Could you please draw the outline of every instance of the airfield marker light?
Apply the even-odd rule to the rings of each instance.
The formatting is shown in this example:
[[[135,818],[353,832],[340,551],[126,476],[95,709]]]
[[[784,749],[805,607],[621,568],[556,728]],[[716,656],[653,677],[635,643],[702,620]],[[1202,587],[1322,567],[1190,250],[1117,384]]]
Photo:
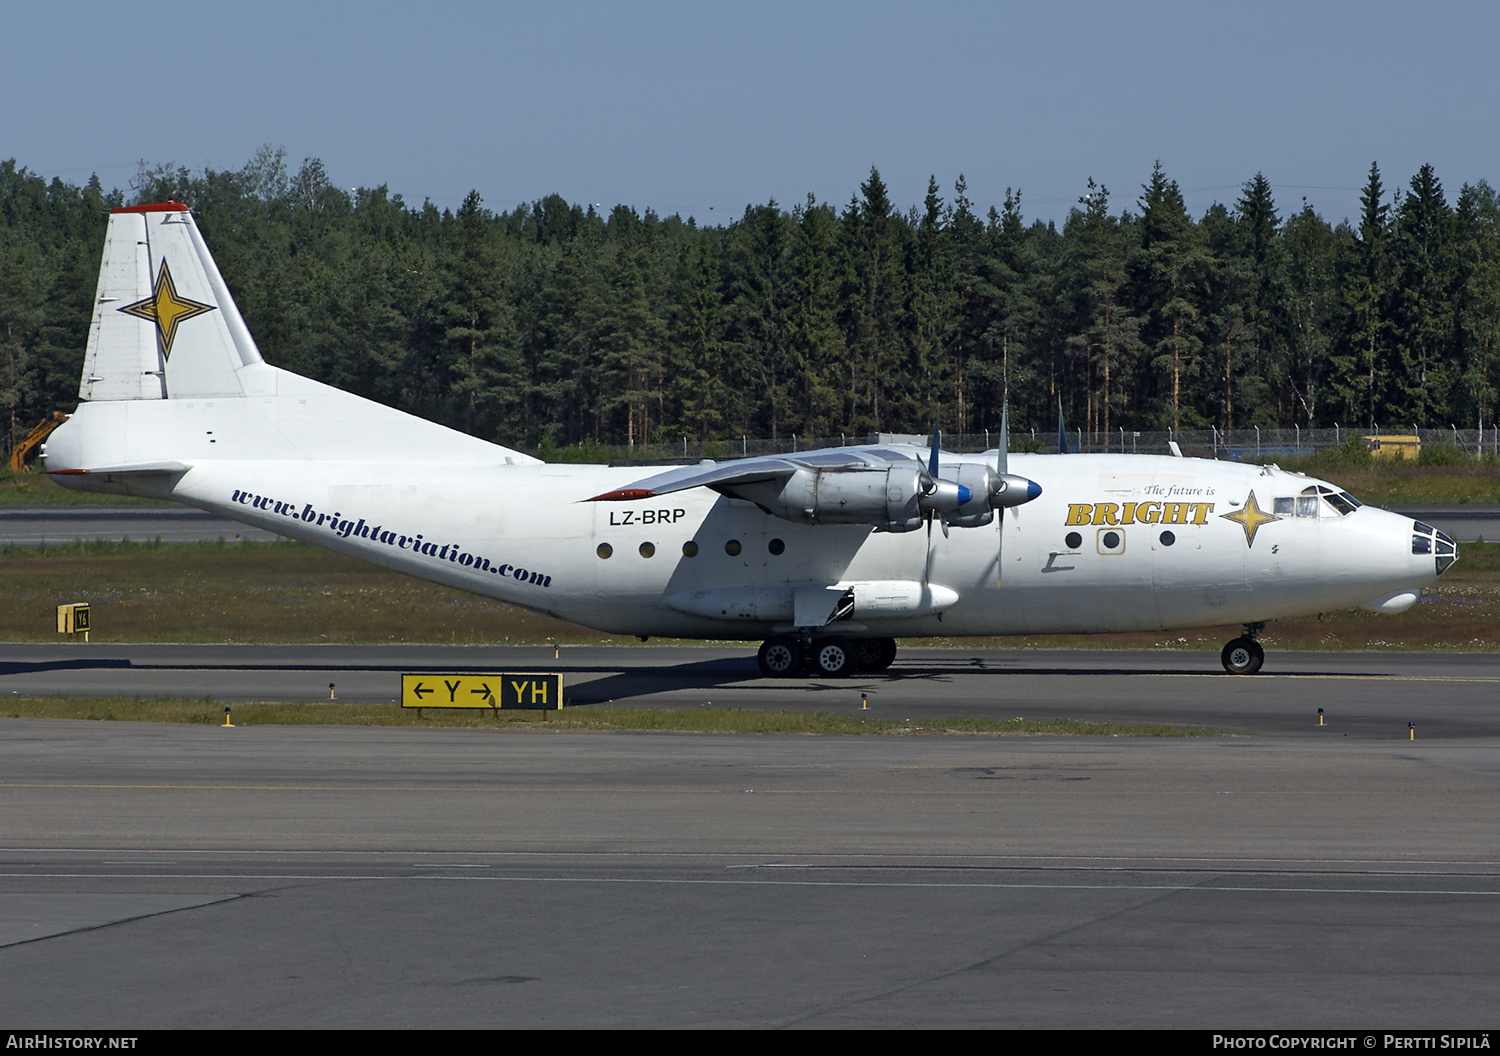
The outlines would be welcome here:
[[[231,715],[231,708],[227,704],[224,709],[225,719],[223,725],[224,728],[233,728],[234,724],[230,721]]]
[[[1414,741],[1415,737],[1415,722],[1409,722],[1409,739]]]
[[[867,694],[862,692],[861,697],[861,710],[868,710]]]
[[[1318,710],[1318,725],[1323,727],[1324,723],[1324,709],[1320,707]]]
[[[334,701],[335,697],[335,684],[331,682],[329,684],[329,699]]]
[[[560,648],[555,642],[554,647],[554,660],[560,659]]]

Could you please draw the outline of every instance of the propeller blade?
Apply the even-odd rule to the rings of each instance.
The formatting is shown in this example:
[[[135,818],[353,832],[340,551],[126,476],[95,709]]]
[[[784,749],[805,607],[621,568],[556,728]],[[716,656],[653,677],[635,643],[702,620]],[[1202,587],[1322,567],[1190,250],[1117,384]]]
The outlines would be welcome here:
[[[923,580],[924,584],[930,581],[932,546],[932,523],[934,515],[933,511],[927,511],[925,515],[926,523],[926,534],[925,559]]]
[[[1008,474],[1008,400],[1002,404],[1002,417],[996,467],[997,474],[1002,476]],[[1003,572],[1002,568],[1005,508],[1001,506],[996,510],[997,532],[996,578],[998,588],[1001,584]]]
[[[939,452],[941,437],[939,422],[936,418],[935,420],[928,471],[931,477],[935,480],[939,478]]]
[[[1002,420],[1000,428],[1000,436],[997,457],[997,473],[1002,475],[1008,473],[1008,404],[1002,404]]]
[[[1001,586],[1002,575],[1003,537],[1005,507],[996,510],[997,547],[996,568],[996,582],[997,588]]]

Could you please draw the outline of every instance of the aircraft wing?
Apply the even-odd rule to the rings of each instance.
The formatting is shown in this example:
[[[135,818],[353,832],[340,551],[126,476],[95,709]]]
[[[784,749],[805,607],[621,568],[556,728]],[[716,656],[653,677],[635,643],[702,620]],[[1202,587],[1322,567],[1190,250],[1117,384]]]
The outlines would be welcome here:
[[[889,448],[841,448],[814,452],[804,455],[760,456],[729,461],[677,467],[591,498],[586,501],[626,501],[647,498],[698,487],[706,487],[729,495],[738,487],[785,481],[800,470],[826,471],[884,469],[894,462],[912,462],[914,457],[904,452]]]

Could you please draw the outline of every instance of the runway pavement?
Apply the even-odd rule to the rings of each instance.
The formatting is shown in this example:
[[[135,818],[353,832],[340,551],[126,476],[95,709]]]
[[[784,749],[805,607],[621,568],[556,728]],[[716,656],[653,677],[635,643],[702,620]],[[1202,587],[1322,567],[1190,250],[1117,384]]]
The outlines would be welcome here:
[[[270,533],[191,508],[173,505],[133,506],[90,505],[86,506],[0,506],[0,545],[37,546],[43,541],[54,543],[96,539],[117,540],[123,539],[150,540],[160,536],[164,541],[179,542],[241,538],[247,541],[270,541],[279,537]],[[1394,506],[1388,508],[1433,525],[1460,542],[1471,542],[1479,538],[1500,541],[1500,505],[1426,505],[1422,506]]]
[[[338,727],[219,727],[0,719],[0,1010],[12,1028],[222,1026],[879,1026],[1489,1028],[1500,991],[1500,734],[1494,716],[1500,656],[1271,653],[1265,674],[1243,679],[1217,674],[1214,654],[910,650],[883,680],[764,682],[747,650],[565,649],[560,664],[578,695],[658,706],[853,708],[863,684],[878,715],[1049,714],[1218,725],[1227,735],[1185,739],[757,736]],[[204,684],[216,694],[323,679],[377,691],[402,670],[549,660],[536,650],[6,646],[0,656],[0,697],[27,684]],[[1419,739],[1407,740],[1404,715],[1418,715]]]
[[[98,540],[119,541],[126,538],[137,541],[161,540],[175,543],[218,540],[275,541],[280,536],[189,507],[174,505],[81,505],[77,506],[0,506],[0,546],[34,547],[39,545]]]
[[[1416,506],[1397,505],[1386,508],[1432,525],[1459,542],[1473,542],[1481,539],[1493,542],[1500,541],[1500,506],[1476,504],[1468,505],[1449,504]]]
[[[1500,655],[1481,653],[1346,653],[1269,651],[1263,673],[1249,678],[1224,675],[1216,651],[904,649],[888,673],[849,679],[763,680],[750,647],[564,647],[554,662],[552,647],[436,646],[236,646],[51,644],[0,646],[0,699],[7,695],[211,697],[214,701],[327,701],[329,682],[343,703],[396,703],[402,672],[561,671],[569,705],[609,703],[635,707],[717,707],[852,713],[867,696],[873,716],[891,718],[984,717],[1198,725],[1237,734],[1406,738],[1412,721],[1426,738],[1500,737]],[[1330,725],[1316,728],[1319,707]]]

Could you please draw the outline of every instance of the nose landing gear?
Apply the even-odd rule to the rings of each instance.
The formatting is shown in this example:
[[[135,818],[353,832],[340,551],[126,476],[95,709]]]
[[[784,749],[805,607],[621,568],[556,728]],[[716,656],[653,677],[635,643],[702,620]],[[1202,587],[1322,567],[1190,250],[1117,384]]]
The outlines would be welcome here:
[[[1256,639],[1260,632],[1264,627],[1264,623],[1246,624],[1244,636],[1228,642],[1221,653],[1221,662],[1226,672],[1235,675],[1253,675],[1259,671],[1264,661],[1264,650]]]

